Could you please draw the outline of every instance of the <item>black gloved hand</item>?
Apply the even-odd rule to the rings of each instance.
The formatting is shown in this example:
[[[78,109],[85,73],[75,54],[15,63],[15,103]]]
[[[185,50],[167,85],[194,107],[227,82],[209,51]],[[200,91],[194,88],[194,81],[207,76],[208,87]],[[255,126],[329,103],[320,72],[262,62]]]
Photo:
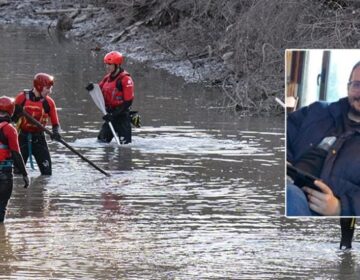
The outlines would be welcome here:
[[[94,84],[93,83],[89,83],[86,87],[85,89],[89,91],[93,90],[94,88]]]
[[[51,140],[61,141],[60,140],[62,139],[59,131],[60,129],[59,125],[57,125],[53,127],[52,130],[52,135],[50,135]]]
[[[24,183],[24,188],[28,188],[30,185],[30,177],[27,176],[29,175],[23,175],[23,179],[25,184]]]
[[[110,113],[107,114],[102,117],[104,121],[105,120],[107,122],[112,122],[114,119],[112,114]]]
[[[53,132],[51,136],[50,135],[51,140],[60,141],[62,139],[60,133],[58,132]]]

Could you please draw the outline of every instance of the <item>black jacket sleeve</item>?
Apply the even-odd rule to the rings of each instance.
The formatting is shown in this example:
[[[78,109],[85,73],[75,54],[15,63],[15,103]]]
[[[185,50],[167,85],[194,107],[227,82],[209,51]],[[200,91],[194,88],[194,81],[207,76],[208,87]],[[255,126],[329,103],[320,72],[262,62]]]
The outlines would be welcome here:
[[[14,160],[14,164],[19,170],[23,176],[27,176],[27,173],[25,165],[22,157],[20,153],[15,151],[11,151],[13,162]]]

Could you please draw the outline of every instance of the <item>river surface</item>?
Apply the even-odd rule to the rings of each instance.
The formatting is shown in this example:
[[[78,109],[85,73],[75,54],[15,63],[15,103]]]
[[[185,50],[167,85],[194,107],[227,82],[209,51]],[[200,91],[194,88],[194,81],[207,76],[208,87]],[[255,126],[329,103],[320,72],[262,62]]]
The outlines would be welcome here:
[[[49,141],[53,164],[53,175],[49,177],[40,176],[38,170],[30,170],[32,187],[23,190],[21,178],[15,178],[15,185],[5,224],[0,226],[0,279],[316,279],[359,279],[359,255],[356,242],[353,250],[345,252],[338,250],[340,229],[337,219],[293,220],[284,218],[284,117],[242,119],[210,109],[220,92],[194,84],[185,84],[182,79],[128,60],[125,66],[135,80],[136,98],[132,108],[141,112],[143,127],[133,130],[133,144],[119,148],[114,142],[105,145],[95,142],[101,122],[101,114],[83,87],[89,82],[100,80],[104,74],[102,59],[104,52],[91,51],[92,46],[76,43],[43,30],[2,27],[0,31],[0,82],[1,94],[14,96],[24,88],[31,88],[33,75],[39,71],[55,75],[54,99],[57,105],[64,139],[87,158],[110,173],[112,177],[106,177],[60,144]]]

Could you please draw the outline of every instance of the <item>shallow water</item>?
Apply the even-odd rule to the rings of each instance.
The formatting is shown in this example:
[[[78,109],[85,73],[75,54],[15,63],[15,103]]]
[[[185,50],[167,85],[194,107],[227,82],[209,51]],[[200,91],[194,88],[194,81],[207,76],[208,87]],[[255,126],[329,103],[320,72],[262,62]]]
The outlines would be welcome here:
[[[6,221],[0,228],[0,279],[311,279],[357,279],[359,255],[356,249],[350,252],[337,251],[340,231],[337,220],[296,221],[283,218],[284,136],[283,118],[263,119],[242,119],[207,109],[219,92],[201,86],[184,84],[182,80],[159,70],[151,70],[145,65],[127,61],[126,68],[134,77],[136,88],[136,100],[132,109],[140,110],[143,120],[143,128],[134,129],[133,144],[119,148],[115,143],[101,144],[95,142],[102,116],[83,87],[90,81],[99,81],[104,73],[102,62],[103,52],[97,53],[89,51],[92,46],[78,44],[35,29],[14,29],[9,27],[0,29],[0,60],[1,66],[0,84],[4,94],[14,95],[23,88],[30,88],[32,76],[37,72],[47,72],[55,75],[56,81],[53,97],[58,105],[64,139],[82,154],[113,175],[106,177],[58,143],[49,142],[53,163],[53,176],[40,177],[38,170],[30,170],[33,185],[27,191],[21,187],[21,179],[17,178]]]

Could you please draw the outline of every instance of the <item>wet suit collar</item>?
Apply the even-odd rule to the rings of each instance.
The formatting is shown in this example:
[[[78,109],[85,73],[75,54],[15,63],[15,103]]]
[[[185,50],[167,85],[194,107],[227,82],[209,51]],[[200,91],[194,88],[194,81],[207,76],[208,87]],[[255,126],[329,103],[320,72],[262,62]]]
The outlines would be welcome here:
[[[1,116],[0,119],[0,124],[2,122],[6,122],[10,123],[11,122],[11,118],[8,116]]]
[[[41,96],[37,97],[33,91],[34,90],[31,90],[28,92],[29,98],[31,101],[39,101],[43,99],[45,99]]]

